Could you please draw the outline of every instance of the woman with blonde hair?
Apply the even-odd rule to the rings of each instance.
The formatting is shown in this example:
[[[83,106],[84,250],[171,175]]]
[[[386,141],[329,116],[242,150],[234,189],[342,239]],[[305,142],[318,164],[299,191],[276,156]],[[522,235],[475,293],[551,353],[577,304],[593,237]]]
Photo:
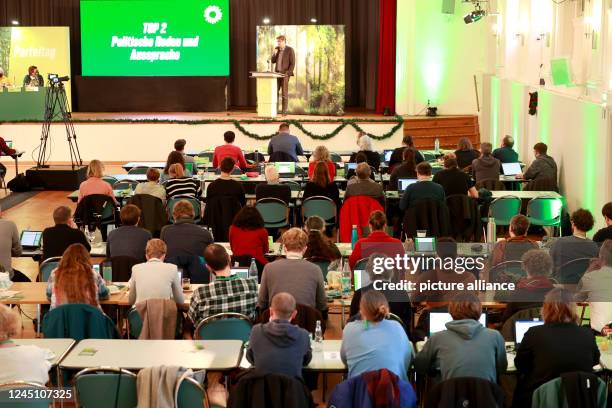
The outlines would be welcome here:
[[[78,196],[78,203],[86,196],[96,194],[110,196],[114,201],[116,203],[112,186],[107,182],[102,179],[105,169],[104,164],[99,160],[95,159],[90,161],[87,170],[87,179],[80,184]]]
[[[53,270],[49,278],[46,293],[51,302],[51,308],[66,304],[88,304],[94,306],[99,307],[99,299],[103,299],[108,297],[109,293],[104,281],[98,272],[93,270],[89,253],[82,244],[72,244],[64,252],[57,268]]]
[[[186,177],[184,167],[179,163],[175,163],[169,166],[168,172],[170,179],[165,184],[167,199],[180,197],[191,198],[198,198],[201,194],[200,183],[196,180],[189,176]]]
[[[308,177],[312,180],[314,172],[315,167],[318,162],[324,162],[328,169],[329,175],[332,181],[334,180],[336,173],[336,165],[331,160],[329,151],[326,146],[321,145],[316,147],[311,156],[308,171]]]

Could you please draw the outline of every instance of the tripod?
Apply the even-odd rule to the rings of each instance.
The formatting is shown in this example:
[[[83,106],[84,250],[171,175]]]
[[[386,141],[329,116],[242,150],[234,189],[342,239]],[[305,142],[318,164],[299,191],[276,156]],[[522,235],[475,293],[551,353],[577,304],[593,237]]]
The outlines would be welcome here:
[[[49,167],[46,163],[48,159],[46,156],[47,150],[47,144],[49,137],[52,121],[57,118],[61,118],[65,126],[68,144],[70,152],[71,164],[73,170],[78,166],[82,166],[82,159],[81,159],[71,115],[63,82],[56,82],[50,81],[50,85],[47,89],[45,97],[45,111],[44,120],[40,142],[37,164],[36,168],[44,168]]]

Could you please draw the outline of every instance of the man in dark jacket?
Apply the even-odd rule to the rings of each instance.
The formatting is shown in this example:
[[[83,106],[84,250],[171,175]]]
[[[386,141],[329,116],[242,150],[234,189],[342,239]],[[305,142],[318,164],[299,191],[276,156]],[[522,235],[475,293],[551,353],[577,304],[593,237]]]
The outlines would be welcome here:
[[[493,157],[497,159],[502,163],[513,163],[518,162],[518,153],[513,149],[514,141],[512,137],[506,134],[502,141],[502,147],[498,148],[493,151]]]
[[[83,232],[78,229],[73,220],[71,209],[65,206],[61,206],[54,209],[53,216],[55,226],[47,228],[43,231],[42,239],[43,243],[43,255],[42,260],[57,256],[62,256],[67,247],[72,244],[79,243],[84,245],[89,252],[91,248]]]
[[[295,53],[292,47],[286,46],[286,38],[283,34],[277,37],[277,47],[275,48],[275,52],[270,61],[276,65],[274,71],[286,75],[282,78],[278,78],[278,87],[281,91],[282,107],[282,116],[286,115],[288,103],[288,85],[290,77],[293,76],[293,72],[295,65]]]
[[[296,316],[296,300],[291,294],[284,292],[279,292],[272,299],[270,310],[270,322],[262,324],[258,324],[253,327],[250,337],[247,359],[260,372],[274,374],[281,374],[293,377],[302,377],[302,368],[309,363],[312,357],[312,352],[310,346],[310,336],[307,331],[290,323]]]
[[[527,170],[523,173],[522,177],[528,180],[547,179],[552,180],[556,185],[557,179],[557,166],[555,160],[551,157],[547,155],[547,145],[541,142],[534,144],[534,151],[535,159],[531,164]]]
[[[492,145],[486,141],[481,144],[481,157],[473,160],[472,163],[472,170],[474,178],[477,183],[484,180],[498,180],[501,169],[501,162],[492,155]]]

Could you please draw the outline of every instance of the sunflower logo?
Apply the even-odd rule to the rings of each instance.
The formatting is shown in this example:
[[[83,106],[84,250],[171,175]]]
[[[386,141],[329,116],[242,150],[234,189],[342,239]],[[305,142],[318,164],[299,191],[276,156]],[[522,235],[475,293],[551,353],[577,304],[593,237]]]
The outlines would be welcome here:
[[[222,11],[220,7],[215,5],[209,5],[204,11],[204,19],[210,24],[215,24],[219,22],[222,18],[223,16]]]

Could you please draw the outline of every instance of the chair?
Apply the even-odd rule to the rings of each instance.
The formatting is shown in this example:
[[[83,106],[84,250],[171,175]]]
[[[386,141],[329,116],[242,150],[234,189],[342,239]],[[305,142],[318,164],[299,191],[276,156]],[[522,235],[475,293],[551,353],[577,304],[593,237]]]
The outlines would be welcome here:
[[[559,284],[577,284],[585,273],[589,266],[592,259],[590,258],[578,258],[567,262],[563,265],[558,268],[553,275],[553,278],[557,280]]]
[[[296,164],[295,169],[295,176],[297,177],[308,178],[308,174],[307,170]]]
[[[397,315],[393,313],[389,313],[386,319],[398,322],[403,328],[406,333],[410,333],[408,329],[401,318]]]
[[[111,185],[112,188],[116,182],[117,184],[118,180],[118,179],[112,176],[103,176],[102,179],[104,181]]]
[[[134,191],[139,183],[138,181],[128,180],[123,180],[121,181],[117,181],[113,186],[113,190],[120,190],[120,191],[128,189]]]
[[[506,189],[506,188],[503,182],[498,179],[486,179],[484,180],[478,181],[475,185],[476,190],[479,190],[483,188],[488,190],[491,191],[502,191]]]
[[[200,223],[202,219],[201,214],[201,204],[199,200],[195,198],[185,197],[175,197],[177,198],[172,198],[167,201],[166,206],[169,223],[174,223],[173,209],[176,204],[181,201],[187,201],[191,203],[194,209],[194,215],[195,213],[194,222],[196,224]]]
[[[516,215],[520,214],[521,206],[521,201],[518,197],[509,195],[507,196],[500,197],[492,201],[489,208],[489,217],[494,218],[496,225],[506,226],[510,225],[510,220]]]
[[[148,230],[154,238],[159,238],[162,229],[168,222],[165,206],[160,198],[147,194],[136,194],[129,199],[129,203],[137,206],[141,210],[141,214],[138,226]]]
[[[330,152],[330,160],[335,163],[339,163],[343,161],[341,156],[337,153],[333,152]]]
[[[437,160],[437,158],[435,154],[431,152],[427,151],[421,151],[422,155],[425,161],[430,162],[436,162]]]
[[[116,220],[116,212],[115,203],[112,198],[106,195],[98,194],[86,195],[77,206],[74,215],[75,222],[80,228],[93,226],[100,230],[104,241],[106,241],[106,225],[115,224]]]
[[[227,407],[232,408],[255,407],[279,408],[294,407],[311,407],[315,406],[309,389],[301,378],[291,377],[279,374],[265,374],[255,369],[241,377],[229,396]]]
[[[265,158],[263,154],[259,152],[255,151],[256,152],[250,152],[245,154],[245,160],[246,160],[254,164],[262,162],[266,161],[265,160]]]
[[[566,396],[568,392],[575,392],[575,399],[579,406],[591,406],[588,396],[590,392],[589,388],[596,387],[596,396],[595,407],[600,408],[604,408],[608,406],[607,401],[607,384],[603,380],[592,373],[570,372],[566,372],[559,377],[551,380],[534,389],[531,408],[542,408],[557,407],[568,408],[568,402]],[[566,380],[570,384],[564,384]]]
[[[335,386],[329,398],[327,407],[351,407],[355,406],[364,407],[386,406],[387,407],[417,407],[417,396],[412,384],[407,381],[401,379],[394,373],[385,368],[369,371],[349,378],[341,382]],[[380,395],[385,396],[384,404],[375,397]],[[373,393],[369,393],[370,383],[373,389],[377,390]]]
[[[510,260],[498,264],[491,268],[489,272],[489,281],[493,283],[504,282],[517,282],[522,278],[526,276],[526,274],[523,269],[522,261]]]
[[[362,258],[357,261],[353,270],[365,270],[365,268],[367,264],[369,258]]]
[[[262,216],[266,228],[270,228],[275,229],[287,227],[289,226],[289,207],[283,200],[270,197],[261,199],[256,202],[256,208]]]
[[[556,180],[549,178],[540,178],[529,181],[524,187],[523,190],[526,191],[553,191],[558,192],[558,186]]]
[[[204,218],[204,224],[208,226],[212,231],[215,241],[220,242],[229,242],[229,229],[232,224],[235,217],[242,208],[242,205],[239,199],[235,196],[219,196],[207,197]]]
[[[449,235],[450,231],[450,219],[449,210],[446,202],[442,202],[435,200],[420,200],[411,207],[407,208],[404,214],[402,225],[404,236],[411,238],[416,236],[418,230],[426,230],[429,237],[444,237]]]
[[[561,200],[555,197],[545,196],[532,198],[528,203],[526,213],[531,225],[545,226],[558,227],[560,233],[560,229],[562,217],[562,209],[563,205]]]
[[[129,311],[127,317],[128,329],[127,331],[128,339],[139,339],[143,326],[142,318],[135,307],[132,307]],[[177,312],[177,318],[176,333],[175,338],[179,338],[182,330],[180,316]]]
[[[477,200],[464,194],[457,194],[446,197],[446,203],[449,210],[450,219],[451,235],[458,242],[479,242],[482,237],[482,228],[480,215]]]
[[[513,314],[507,319],[503,323],[500,332],[506,341],[514,342],[516,340],[514,331],[515,327],[515,322],[521,320],[528,320],[541,319],[541,307],[530,307],[518,311]]]
[[[71,338],[78,341],[89,338],[106,339],[114,339],[119,338],[119,334],[113,321],[96,307],[85,304],[65,304],[52,309],[44,315],[42,329],[45,338]]]
[[[183,277],[190,279],[191,283],[196,284],[206,284],[210,283],[210,273],[206,267],[204,258],[203,256],[187,255],[178,255],[166,258],[166,262],[173,264],[183,271]]]
[[[179,385],[179,386],[176,398],[177,398],[177,408],[189,408],[193,407],[198,408],[209,408],[210,406],[205,390],[196,380],[190,377],[184,377]]]
[[[270,156],[268,161],[269,163],[280,162],[294,162],[295,160],[291,155],[285,152],[279,151],[275,152],[273,152]],[[300,166],[296,166],[296,172],[298,167]]]
[[[52,399],[28,399],[14,400],[11,404],[11,391],[25,391],[30,390],[35,391],[48,389],[43,385],[33,382],[17,381],[2,383],[0,385],[0,401],[4,401],[0,405],[7,404],[6,406],[10,406],[22,408],[48,408],[52,403]]]
[[[329,198],[324,196],[313,196],[306,199],[302,203],[302,218],[304,225],[306,220],[306,219],[312,216],[320,216],[325,222],[326,226],[332,226],[336,224],[337,210],[335,202]]]
[[[48,282],[50,276],[52,271],[56,269],[62,257],[58,256],[56,257],[51,257],[42,262],[39,266],[39,278],[38,278],[40,282]]]
[[[329,266],[331,262],[328,260],[322,260],[315,258],[309,258],[308,261],[318,266],[321,270],[324,280],[326,281]]]
[[[109,262],[111,263],[112,271],[112,280],[115,282],[127,282],[131,279],[132,267],[140,262],[139,260],[133,257],[129,256],[114,256],[109,258],[104,259],[102,263]]]
[[[291,190],[291,191],[295,191],[300,192],[302,189],[302,187],[300,183],[296,181],[290,180],[283,180],[285,181],[281,181],[280,184],[284,184],[289,186]]]
[[[149,168],[145,166],[139,166],[131,168],[128,172],[128,174],[133,175],[141,175],[146,174]]]
[[[132,408],[137,406],[137,375],[125,369],[106,367],[95,367],[82,370],[76,374],[74,379],[76,394],[78,405],[84,408],[106,408],[110,406],[117,408]]]
[[[201,158],[208,159],[208,162],[212,163],[214,154],[214,152],[208,151],[203,151],[199,153],[198,154],[197,156]]]
[[[207,317],[198,324],[195,331],[195,338],[205,340],[239,340],[246,342],[249,340],[252,327],[252,323],[248,316],[238,313],[234,313],[226,312]]]
[[[504,394],[503,390],[496,384],[481,378],[471,377],[456,377],[451,379],[443,381],[435,385],[430,391],[427,396],[425,407],[503,407]]]

